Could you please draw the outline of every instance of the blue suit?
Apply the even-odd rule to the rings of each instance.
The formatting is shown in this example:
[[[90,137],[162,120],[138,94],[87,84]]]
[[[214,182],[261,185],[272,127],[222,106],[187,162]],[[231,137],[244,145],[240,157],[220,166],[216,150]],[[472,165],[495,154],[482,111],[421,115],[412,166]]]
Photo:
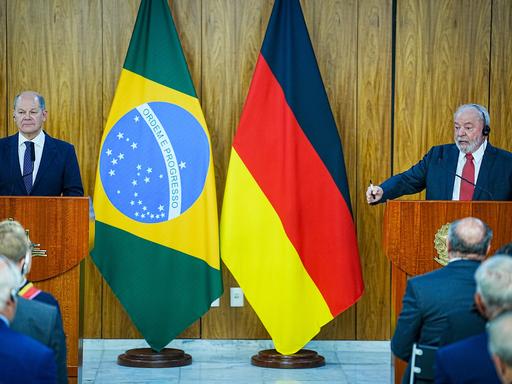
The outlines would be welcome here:
[[[488,334],[485,332],[475,336],[471,337],[439,349],[436,353],[436,364],[435,383],[443,384],[452,383],[468,384],[473,383],[500,384],[501,382],[497,374],[491,357],[488,350]]]
[[[53,138],[45,133],[45,141],[40,164],[30,195],[33,196],[83,196],[84,194],[77,157],[73,146],[66,142]],[[28,195],[24,185],[19,161],[18,148],[18,134],[0,139],[0,196],[24,196]]]
[[[53,351],[37,341],[29,337],[10,329],[4,321],[0,319],[0,384],[24,384],[28,383],[39,384],[54,384],[56,381],[56,366]]]
[[[397,322],[396,329],[391,341],[391,349],[398,358],[409,362],[411,357],[413,343],[424,344],[434,346],[439,346],[447,326],[446,316],[450,312],[457,309],[470,311],[473,305],[473,298],[476,288],[474,274],[481,262],[470,260],[458,260],[452,262],[440,269],[408,279],[405,295],[403,299],[403,307]],[[408,368],[403,382],[408,382]]]
[[[422,160],[405,172],[393,176],[380,185],[384,192],[383,196],[379,203],[405,195],[417,193],[426,188],[426,200],[452,200],[452,196],[459,153],[459,150],[454,143],[432,147]],[[487,143],[475,188],[473,200],[512,201],[512,153],[495,147]]]
[[[62,384],[68,383],[67,372],[66,341],[61,318],[57,308],[35,300],[29,300],[19,297],[18,300],[16,313],[11,325],[12,330],[22,333],[38,341],[53,350],[57,367],[57,377],[55,382]]]

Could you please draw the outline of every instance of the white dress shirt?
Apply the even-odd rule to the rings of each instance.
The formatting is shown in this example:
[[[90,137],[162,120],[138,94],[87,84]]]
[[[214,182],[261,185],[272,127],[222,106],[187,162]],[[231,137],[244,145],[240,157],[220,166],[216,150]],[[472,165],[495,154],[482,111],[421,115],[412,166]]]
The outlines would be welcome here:
[[[475,175],[474,182],[476,185],[478,177],[480,168],[482,163],[483,157],[487,144],[487,140],[486,139],[476,151],[472,153],[474,159],[473,160],[475,168]],[[466,154],[461,151],[459,153],[456,174],[462,176],[463,168],[466,162]],[[452,200],[459,200],[460,195],[460,191],[461,179],[455,175],[455,180],[453,192],[452,196]]]
[[[41,161],[42,155],[45,139],[45,135],[42,129],[39,134],[35,138],[31,140],[34,144],[35,157],[34,168],[32,176],[32,181],[34,184]],[[24,156],[26,149],[26,145],[24,144],[27,140],[20,132],[18,135],[18,150],[20,169],[21,174],[23,175],[23,168]]]

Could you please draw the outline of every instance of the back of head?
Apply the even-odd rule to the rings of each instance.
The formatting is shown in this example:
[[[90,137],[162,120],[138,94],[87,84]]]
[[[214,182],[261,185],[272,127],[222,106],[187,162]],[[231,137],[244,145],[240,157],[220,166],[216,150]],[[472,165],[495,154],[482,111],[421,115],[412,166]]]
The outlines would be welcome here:
[[[0,223],[0,254],[2,254],[15,263],[17,263],[26,256],[30,249],[30,244],[24,229],[18,221],[5,220]]]
[[[21,282],[21,276],[19,271],[16,267],[12,262],[2,255],[0,255],[0,313],[4,310],[7,302],[12,294],[19,286]]]
[[[448,254],[450,258],[477,259],[483,259],[487,253],[492,239],[493,233],[489,226],[479,218],[468,217],[463,219],[457,220],[451,223],[448,232]]]
[[[512,256],[512,242],[511,242],[504,245],[497,250],[496,249],[495,255],[499,255],[497,254],[503,255],[507,255]]]
[[[512,309],[512,257],[504,255],[496,255],[486,260],[480,265],[475,274],[475,278],[477,286],[477,291],[480,295],[489,313],[491,318],[506,310]]]
[[[509,367],[512,368],[512,312],[506,312],[491,321],[487,329],[489,336],[489,349],[492,355],[496,355],[504,363]]]

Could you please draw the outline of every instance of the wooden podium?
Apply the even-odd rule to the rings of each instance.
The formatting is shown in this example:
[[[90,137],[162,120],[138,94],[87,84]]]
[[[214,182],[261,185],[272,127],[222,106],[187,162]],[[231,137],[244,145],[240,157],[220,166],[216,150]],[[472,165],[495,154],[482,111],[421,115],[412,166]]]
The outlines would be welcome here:
[[[397,319],[402,307],[402,300],[405,290],[408,277],[429,272],[442,266],[434,259],[439,256],[434,246],[434,238],[439,229],[444,225],[458,219],[471,216],[479,218],[488,224],[493,231],[493,239],[491,245],[491,254],[499,247],[511,241],[512,215],[512,202],[482,201],[388,201],[385,209],[383,245],[385,254],[392,263],[392,284],[391,288],[392,302],[392,327],[395,328]],[[395,369],[395,383],[400,383],[406,364],[398,359],[394,359]]]
[[[82,363],[80,301],[80,262],[86,255],[88,251],[89,199],[85,197],[0,197],[0,220],[11,218],[20,222],[29,233],[30,240],[36,245],[33,254],[32,266],[29,278],[36,287],[52,293],[59,302],[62,314],[64,329],[66,335],[68,374],[70,384],[78,382],[78,370]]]

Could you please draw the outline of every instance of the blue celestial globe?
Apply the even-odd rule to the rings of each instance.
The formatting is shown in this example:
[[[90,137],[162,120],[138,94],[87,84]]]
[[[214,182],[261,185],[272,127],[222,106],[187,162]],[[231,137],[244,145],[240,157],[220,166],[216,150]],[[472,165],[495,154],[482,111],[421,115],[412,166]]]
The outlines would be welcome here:
[[[145,223],[155,223],[171,220],[189,209],[199,197],[203,191],[210,161],[210,150],[208,138],[202,126],[192,114],[178,105],[165,102],[151,102],[142,104],[128,112],[118,120],[109,132],[101,148],[100,161],[100,176],[102,184],[108,198],[116,209],[133,220]]]

